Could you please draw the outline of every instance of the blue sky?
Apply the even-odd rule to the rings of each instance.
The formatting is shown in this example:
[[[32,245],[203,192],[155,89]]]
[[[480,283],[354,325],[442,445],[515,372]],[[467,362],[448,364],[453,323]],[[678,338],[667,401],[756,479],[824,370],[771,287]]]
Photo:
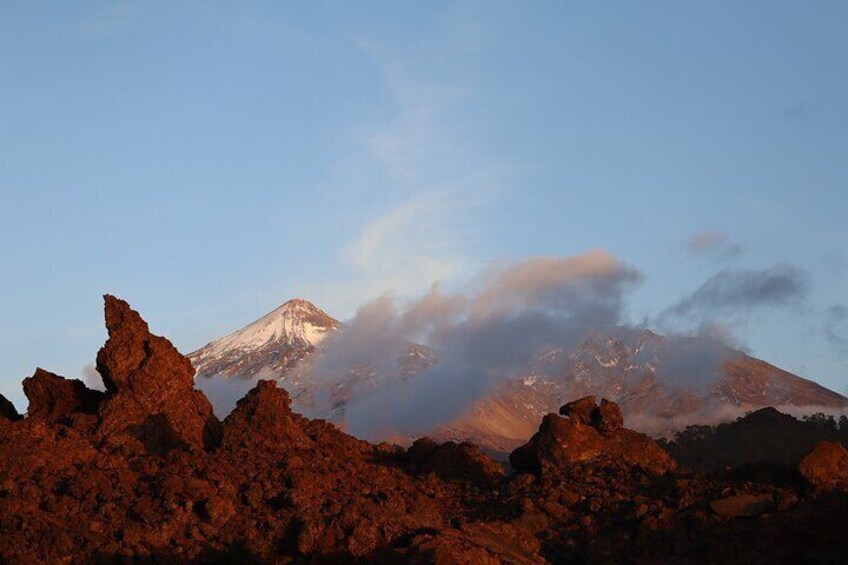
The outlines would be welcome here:
[[[848,33],[848,3],[835,2],[310,2],[298,7],[277,2],[34,1],[6,2],[0,10],[0,239],[0,392],[24,408],[19,382],[38,366],[78,378],[105,338],[100,295],[106,291],[124,297],[186,352],[251,321],[292,296],[307,297],[338,317],[351,316],[359,304],[384,292],[413,297],[437,280],[453,286],[490,262],[603,249],[642,272],[644,281],[628,300],[631,319],[693,332],[704,320],[723,325],[752,353],[843,392],[848,388],[848,223]],[[703,319],[665,320],[661,315],[719,272],[764,273],[776,266],[800,274],[804,287],[786,300],[763,301]]]

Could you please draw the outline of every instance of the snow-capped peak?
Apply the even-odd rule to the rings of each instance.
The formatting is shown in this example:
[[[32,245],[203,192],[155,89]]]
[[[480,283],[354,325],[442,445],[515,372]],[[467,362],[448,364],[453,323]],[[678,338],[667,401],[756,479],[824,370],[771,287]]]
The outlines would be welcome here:
[[[307,300],[299,299],[292,299],[245,327],[233,333],[218,339],[210,343],[191,355],[196,365],[237,352],[242,355],[268,347],[291,346],[302,348],[315,346],[340,327],[340,323],[331,317]]]

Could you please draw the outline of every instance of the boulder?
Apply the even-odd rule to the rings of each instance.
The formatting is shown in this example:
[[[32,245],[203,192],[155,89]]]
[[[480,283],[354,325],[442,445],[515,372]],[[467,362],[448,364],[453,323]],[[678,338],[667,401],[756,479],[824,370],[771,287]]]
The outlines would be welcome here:
[[[595,396],[590,395],[568,403],[562,406],[559,410],[560,415],[576,420],[582,424],[589,426],[592,422],[593,413],[596,409],[596,400]]]
[[[105,316],[109,338],[97,356],[97,368],[107,389],[107,396],[101,407],[97,433],[103,439],[129,434],[142,442],[147,449],[157,451],[186,446],[209,448],[217,444],[220,438],[220,423],[214,415],[211,405],[203,393],[194,389],[194,369],[190,361],[184,356],[165,338],[151,334],[145,321],[124,301],[106,294],[105,298]]]
[[[593,427],[602,433],[607,434],[611,434],[623,428],[624,420],[620,409],[617,404],[606,399],[602,399],[599,407],[592,411],[591,416],[591,423]]]
[[[590,395],[568,403],[562,406],[559,411],[560,415],[564,416],[581,424],[588,425],[605,434],[612,434],[623,427],[623,417],[619,407],[616,403],[602,398],[600,405],[596,405],[596,396]]]
[[[485,488],[492,488],[501,482],[506,474],[503,467],[481,451],[478,446],[468,442],[458,443],[451,441],[439,444],[429,438],[418,438],[409,448],[404,455],[404,460],[412,472],[428,473],[432,472],[443,479],[448,480],[457,480],[469,482]]]
[[[824,490],[848,487],[848,451],[840,443],[823,441],[818,443],[812,451],[800,461],[799,466],[800,473],[813,486]]]
[[[548,414],[543,419],[538,432],[524,445],[511,452],[509,459],[514,469],[520,473],[532,473],[537,475],[560,469],[576,463],[606,459],[621,461],[627,464],[637,466],[652,474],[661,475],[676,468],[676,462],[647,435],[623,428],[609,434],[604,434],[592,426],[583,424],[577,418],[564,418],[555,414]]]
[[[42,419],[52,423],[65,419],[76,413],[89,414],[95,414],[104,396],[102,392],[90,389],[79,379],[69,380],[37,367],[34,375],[23,380],[23,390],[29,402],[27,413],[28,417]]]

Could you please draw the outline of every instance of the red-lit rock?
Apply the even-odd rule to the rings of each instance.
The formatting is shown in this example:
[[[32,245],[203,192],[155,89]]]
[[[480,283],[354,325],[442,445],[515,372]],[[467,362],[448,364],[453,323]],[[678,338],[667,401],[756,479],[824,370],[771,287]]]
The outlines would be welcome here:
[[[77,379],[69,380],[42,369],[38,368],[32,376],[23,380],[23,390],[29,402],[27,413],[28,417],[41,419],[51,422],[56,422],[67,418],[74,414],[95,414],[104,396],[102,392],[89,389],[83,382]]]
[[[106,400],[102,405],[97,431],[99,437],[104,439],[123,434],[139,440],[147,449],[159,451],[182,446],[213,447],[220,440],[220,423],[213,414],[211,405],[203,393],[194,389],[194,369],[188,359],[179,353],[168,339],[151,334],[145,321],[124,301],[106,294],[105,299],[106,326],[110,337],[97,356],[97,366],[108,392]]]

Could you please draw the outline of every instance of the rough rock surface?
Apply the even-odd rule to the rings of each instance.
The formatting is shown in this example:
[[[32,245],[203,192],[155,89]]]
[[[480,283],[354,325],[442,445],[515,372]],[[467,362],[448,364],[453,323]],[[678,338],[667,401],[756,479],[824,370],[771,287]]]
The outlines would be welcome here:
[[[840,443],[822,441],[815,446],[814,450],[800,461],[799,468],[802,475],[809,483],[818,488],[827,489],[848,487],[848,451]]]
[[[432,472],[443,478],[468,481],[472,483],[493,487],[499,484],[505,478],[505,472],[503,467],[481,451],[476,445],[469,443],[458,443],[450,441],[440,444],[429,438],[419,438],[406,450],[405,459],[408,467],[412,472],[421,473]]]
[[[594,398],[588,397],[562,407],[561,413],[566,413],[568,417],[549,414],[544,417],[539,430],[527,444],[518,448],[510,454],[510,462],[517,471],[538,474],[542,473],[551,468],[555,469],[575,463],[594,460],[600,458],[617,458],[657,475],[674,470],[676,465],[673,459],[648,436],[621,427],[623,423],[620,412],[614,403],[603,400],[600,408],[593,405],[589,409],[588,398],[594,402]]]
[[[222,440],[202,450],[196,441],[198,410],[176,350],[151,335],[135,313],[117,302],[110,318],[110,341],[100,359],[111,386],[93,414],[75,412],[80,391],[66,381],[40,376],[35,383],[50,383],[51,401],[38,404],[71,416],[54,418],[31,416],[0,426],[0,563],[520,563],[776,563],[847,562],[848,542],[843,529],[848,516],[848,493],[680,471],[654,451],[658,446],[637,432],[615,428],[615,410],[608,408],[599,420],[547,416],[534,440],[523,448],[525,458],[545,472],[505,474],[473,445],[419,440],[409,449],[357,440],[324,421],[307,419],[291,411],[288,395],[272,382],[259,382],[223,423]],[[145,411],[175,431],[169,450],[158,441],[140,441],[131,424],[103,437],[103,422],[113,424],[120,401],[132,423]],[[767,516],[754,519],[734,518],[750,512],[750,501],[773,502]],[[147,399],[141,381],[153,387]]]
[[[21,417],[14,405],[2,395],[0,395],[0,424],[7,422],[19,420]]]
[[[596,410],[592,412],[592,426],[603,434],[612,434],[624,427],[624,420],[620,409],[617,404],[606,399],[602,399],[600,404]]]
[[[224,444],[230,448],[262,448],[275,451],[312,447],[312,442],[295,420],[296,416],[291,412],[289,395],[285,390],[277,387],[276,381],[260,380],[255,388],[239,401],[235,410],[227,417],[224,429]],[[262,434],[254,434],[256,429],[264,430]]]
[[[102,409],[98,429],[98,437],[122,440],[121,435],[128,435],[142,442],[146,447],[164,450],[183,445],[211,448],[220,438],[220,423],[213,414],[211,404],[201,392],[194,389],[194,369],[188,359],[179,353],[168,339],[151,334],[145,321],[124,301],[106,294],[105,299],[105,315],[109,339],[98,353],[96,366],[109,393]]]
[[[34,375],[23,380],[23,390],[29,402],[27,413],[28,417],[43,419],[53,422],[69,417],[75,414],[95,414],[104,395],[102,392],[88,389],[83,382],[77,379],[69,380],[37,367]]]
[[[596,409],[596,397],[591,395],[569,402],[562,406],[559,410],[560,415],[573,419],[585,425],[591,425],[593,416]]]

